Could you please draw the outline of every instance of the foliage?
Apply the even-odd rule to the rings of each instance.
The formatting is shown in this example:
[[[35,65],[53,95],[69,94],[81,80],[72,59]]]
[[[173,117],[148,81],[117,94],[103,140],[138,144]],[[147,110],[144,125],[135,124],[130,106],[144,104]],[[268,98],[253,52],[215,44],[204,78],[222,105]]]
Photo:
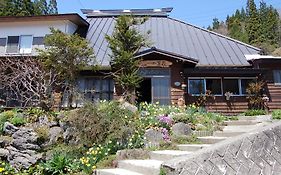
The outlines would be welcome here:
[[[102,160],[96,164],[96,167],[100,169],[109,168],[115,167],[113,165],[113,164],[116,159],[116,155],[114,154],[115,155],[111,155],[107,156]]]
[[[26,123],[26,119],[24,117],[20,116],[15,116],[16,117],[12,117],[10,120],[9,118],[9,122],[12,122],[10,123],[16,126],[20,126],[25,124]]]
[[[48,2],[47,4],[46,0],[33,0],[35,1],[29,0],[2,0],[0,3],[1,8],[0,9],[0,16],[28,16],[39,15],[56,14],[58,13],[56,0],[50,0],[49,4]]]
[[[12,123],[13,124],[24,124],[25,122],[23,118],[21,117],[23,119],[18,119],[21,118],[17,115],[19,115],[18,110],[19,109],[15,109],[11,110],[5,111],[1,113],[0,114],[0,134],[4,133],[3,132],[4,123],[8,121]],[[19,121],[20,120],[22,121]],[[20,123],[17,123],[18,122]]]
[[[281,25],[278,12],[275,8],[271,5],[266,4],[265,1],[261,1],[258,8],[254,0],[247,0],[246,11],[243,7],[241,10],[237,9],[235,13],[227,17],[225,22],[221,22],[216,18],[214,18],[212,26],[207,28],[209,29],[222,34],[227,35],[233,38],[246,43],[254,45],[263,49],[264,54],[269,54],[275,50],[276,48],[281,46],[281,36],[280,29]],[[226,23],[226,26],[222,25]]]
[[[251,109],[253,110],[248,110],[244,112],[244,115],[247,116],[252,116],[261,115],[265,115],[266,113],[266,111],[265,110],[257,109]]]
[[[15,169],[11,167],[11,165],[1,160],[0,161],[0,174],[12,175],[15,174]]]
[[[45,43],[48,47],[44,49],[39,50],[39,58],[42,63],[44,68],[52,71],[56,73],[60,76],[59,79],[61,83],[65,83],[65,91],[68,90],[69,96],[69,105],[71,104],[75,89],[76,81],[79,71],[87,66],[89,62],[93,62],[93,48],[89,47],[89,42],[84,38],[81,37],[77,34],[72,35],[63,33],[63,32],[57,29],[51,28],[51,34],[45,37]]]
[[[45,113],[46,115],[46,111],[42,110],[44,109],[38,108],[28,108],[23,112],[28,116],[27,119],[29,123],[32,123],[37,122],[39,117],[44,115]]]
[[[93,104],[89,103],[84,105],[81,109],[75,110],[70,113],[66,119],[73,127],[77,128],[79,134],[83,143],[90,146],[93,142],[102,144],[110,140],[117,140],[122,143],[127,143],[129,137],[134,133],[132,132],[136,130],[136,126],[133,120],[137,120],[138,116],[130,111],[126,109],[121,108],[119,102],[113,101],[107,102],[109,101],[102,101],[97,104]]]
[[[136,86],[137,88],[142,80],[138,73],[138,68],[139,60],[134,57],[139,51],[142,47],[148,46],[147,40],[145,36],[140,33],[136,28],[136,26],[144,23],[146,19],[137,19],[127,15],[128,16],[120,16],[116,21],[116,25],[113,33],[111,36],[107,35],[106,38],[109,44],[109,48],[112,50],[111,59],[111,65],[113,72],[110,73],[114,78],[115,81],[120,88],[122,88],[123,97],[132,103],[135,101],[132,99]]]
[[[43,174],[48,175],[53,175],[70,174],[78,170],[79,168],[79,161],[74,161],[73,159],[69,158],[67,154],[57,153],[55,153],[52,157],[51,159],[46,162],[41,164],[44,170],[43,169]]]
[[[35,132],[37,133],[38,137],[38,143],[41,144],[45,143],[47,141],[49,137],[49,129],[50,131],[49,127],[44,125],[45,126],[39,126],[35,128]]]
[[[199,144],[200,142],[197,137],[197,136],[193,134],[189,136],[173,136],[172,138],[172,142],[176,144]]]
[[[248,94],[247,98],[248,100],[250,109],[263,109],[264,105],[263,97],[263,93],[262,91],[265,83],[261,81],[257,82],[253,82],[249,84],[246,90],[247,94]]]
[[[195,103],[196,105],[197,106],[202,107],[206,106],[206,105],[209,100],[214,100],[215,98],[215,96],[211,94],[211,91],[209,90],[207,90],[205,94],[200,94],[200,95]]]
[[[280,109],[278,110],[274,110],[272,113],[272,118],[275,119],[281,119],[281,110]]]

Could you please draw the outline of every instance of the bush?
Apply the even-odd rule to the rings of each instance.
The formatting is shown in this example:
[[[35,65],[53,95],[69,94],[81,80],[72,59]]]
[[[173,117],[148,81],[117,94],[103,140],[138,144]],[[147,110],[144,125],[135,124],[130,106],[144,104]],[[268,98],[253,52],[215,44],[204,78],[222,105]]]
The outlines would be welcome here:
[[[8,117],[4,115],[1,115],[0,113],[0,134],[3,134],[4,124],[4,123],[8,121]]]
[[[18,126],[24,125],[26,122],[25,118],[23,117],[16,116],[14,117],[10,119],[9,118],[9,123],[10,121],[13,125]]]
[[[266,111],[265,110],[255,109],[251,109],[253,110],[248,110],[242,114],[246,115],[244,116],[252,116],[261,115],[265,115],[266,113]]]
[[[38,143],[41,144],[45,143],[49,138],[49,131],[51,129],[47,126],[40,126],[35,128],[35,132],[37,133],[38,137]]]
[[[274,110],[272,113],[272,118],[275,119],[281,119],[281,110],[280,109],[278,110]]]
[[[128,110],[120,108],[119,103],[115,101],[108,102],[104,101],[97,104],[85,104],[82,108],[73,111],[67,116],[66,121],[70,123],[70,125],[76,128],[79,133],[81,140],[85,145],[90,146],[94,143],[104,144],[110,140],[114,140],[118,141],[122,143],[128,143],[128,139],[137,129],[135,121],[139,118],[137,115]]]

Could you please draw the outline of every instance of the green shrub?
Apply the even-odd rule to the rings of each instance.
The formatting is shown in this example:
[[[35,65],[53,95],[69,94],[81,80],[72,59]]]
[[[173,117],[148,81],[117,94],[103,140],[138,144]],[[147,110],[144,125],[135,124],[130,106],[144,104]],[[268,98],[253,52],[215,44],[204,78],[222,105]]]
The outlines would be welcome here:
[[[70,125],[76,128],[80,136],[82,143],[86,145],[90,146],[94,143],[104,144],[110,140],[117,140],[122,143],[128,143],[129,138],[136,130],[136,126],[135,122],[138,118],[138,116],[130,111],[125,109],[120,108],[119,103],[115,101],[108,102],[104,101],[97,104],[86,104],[81,108],[77,110],[71,111],[65,120],[70,123]]]
[[[4,123],[8,121],[8,117],[4,115],[1,115],[0,113],[0,134],[3,134],[4,124]]]
[[[9,118],[9,123],[10,121],[13,125],[18,126],[24,125],[26,122],[25,118],[23,117],[16,116],[14,117],[10,119]]]
[[[266,111],[265,110],[255,109],[250,109],[252,110],[248,110],[242,114],[246,115],[244,116],[252,116],[261,115],[265,115],[266,113]]]
[[[45,143],[49,138],[49,131],[51,129],[47,126],[40,126],[35,128],[35,132],[37,133],[38,137],[38,143],[41,144]]]
[[[57,175],[66,174],[70,174],[77,171],[79,168],[79,161],[74,161],[73,159],[69,158],[67,154],[58,153],[54,153],[56,154],[53,154],[52,158],[46,162],[41,164],[42,167],[44,168],[43,173],[43,174],[48,175]]]
[[[274,110],[272,113],[272,118],[275,119],[281,119],[281,110],[280,109],[278,110]]]

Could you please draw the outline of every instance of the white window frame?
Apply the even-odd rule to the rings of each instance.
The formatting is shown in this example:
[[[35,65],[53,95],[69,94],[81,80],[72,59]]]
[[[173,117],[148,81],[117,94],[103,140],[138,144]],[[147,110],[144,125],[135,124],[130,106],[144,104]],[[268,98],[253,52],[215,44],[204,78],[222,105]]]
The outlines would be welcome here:
[[[13,36],[17,36],[19,37],[19,41],[17,46],[18,48],[17,47],[17,52],[11,53],[7,53],[8,39],[9,36],[7,36],[5,50],[5,54],[10,55],[19,54],[23,54],[21,55],[27,54],[31,54],[33,49],[33,40],[34,36],[31,34],[27,34],[25,35],[15,35]],[[20,49],[21,37],[24,36],[31,36],[32,40],[30,51],[31,52],[21,53],[20,53]],[[11,35],[10,37],[12,37]]]

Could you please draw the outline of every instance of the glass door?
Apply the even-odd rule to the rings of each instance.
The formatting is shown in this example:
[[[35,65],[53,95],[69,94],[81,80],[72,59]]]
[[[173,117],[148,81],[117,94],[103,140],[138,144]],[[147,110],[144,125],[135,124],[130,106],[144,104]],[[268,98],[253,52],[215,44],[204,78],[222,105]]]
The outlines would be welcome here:
[[[152,82],[152,101],[153,103],[158,102],[162,105],[169,105],[170,103],[170,77],[153,77],[151,78]]]

